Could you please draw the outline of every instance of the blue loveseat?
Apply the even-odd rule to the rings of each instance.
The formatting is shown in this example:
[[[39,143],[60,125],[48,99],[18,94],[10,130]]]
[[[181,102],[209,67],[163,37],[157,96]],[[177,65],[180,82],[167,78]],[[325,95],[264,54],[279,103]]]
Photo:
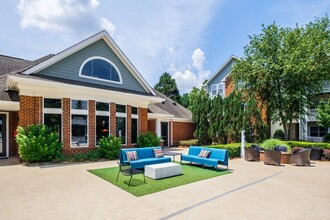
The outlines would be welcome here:
[[[131,167],[137,169],[142,169],[145,167],[143,166],[154,164],[171,162],[171,158],[169,157],[156,158],[154,153],[154,149],[162,149],[160,146],[159,147],[155,147],[137,148],[131,148],[121,149],[119,155],[120,163],[123,163],[130,164]],[[136,151],[137,153],[138,160],[132,161],[128,161],[126,153],[126,152],[130,151]]]
[[[196,146],[191,146],[189,149],[188,154],[182,154],[181,157],[181,164],[183,160],[184,161],[192,162],[197,164],[201,164],[203,166],[208,166],[218,168],[218,164],[224,165],[227,166],[227,170],[228,168],[228,150],[223,149],[209,148],[202,147]],[[198,156],[201,150],[206,150],[211,152],[207,158],[200,157]]]

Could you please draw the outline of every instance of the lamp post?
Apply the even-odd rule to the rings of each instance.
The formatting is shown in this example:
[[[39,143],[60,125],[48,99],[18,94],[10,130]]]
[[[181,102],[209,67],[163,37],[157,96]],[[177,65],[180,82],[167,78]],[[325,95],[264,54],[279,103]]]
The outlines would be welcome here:
[[[244,158],[245,152],[245,148],[244,150],[245,144],[245,130],[242,130],[241,135],[241,152],[240,157],[243,158]]]

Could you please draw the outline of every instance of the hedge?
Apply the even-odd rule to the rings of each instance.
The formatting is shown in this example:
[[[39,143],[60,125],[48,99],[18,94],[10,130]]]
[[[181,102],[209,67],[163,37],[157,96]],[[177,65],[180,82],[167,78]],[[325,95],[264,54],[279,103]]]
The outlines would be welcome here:
[[[298,146],[296,147],[310,148],[314,147],[318,147],[326,149],[330,149],[330,145],[329,143],[317,142],[313,142],[297,141],[282,141],[291,147],[292,148]]]
[[[227,149],[229,153],[229,158],[241,157],[240,156],[240,154],[241,150],[240,152],[241,143],[230,143],[232,144],[220,145],[222,144],[218,145],[214,145],[204,146],[207,147],[221,149]],[[247,143],[246,146],[251,145]]]
[[[179,141],[179,145],[182,146],[196,146],[198,142],[198,140],[196,139],[192,139],[190,140],[185,140]]]

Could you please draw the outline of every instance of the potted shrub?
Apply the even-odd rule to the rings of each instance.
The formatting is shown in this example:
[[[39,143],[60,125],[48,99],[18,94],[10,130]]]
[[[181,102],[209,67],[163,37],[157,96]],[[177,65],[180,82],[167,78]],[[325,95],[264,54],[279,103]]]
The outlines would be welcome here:
[[[276,146],[283,146],[287,148],[289,153],[290,151],[290,147],[282,141],[278,139],[269,139],[265,141],[260,145],[266,150],[274,150]],[[288,164],[289,162],[290,154],[288,153],[283,153],[282,151],[281,158],[281,163],[285,163]],[[260,160],[264,160],[264,156],[262,152],[261,152],[260,156]]]

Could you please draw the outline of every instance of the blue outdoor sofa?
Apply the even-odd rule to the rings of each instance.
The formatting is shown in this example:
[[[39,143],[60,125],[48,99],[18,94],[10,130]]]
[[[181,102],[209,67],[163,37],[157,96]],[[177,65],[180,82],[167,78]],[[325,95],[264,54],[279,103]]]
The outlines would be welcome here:
[[[163,149],[159,146],[157,147],[135,148],[131,148],[121,149],[120,152],[119,157],[121,165],[122,164],[128,164],[132,167],[130,168],[140,169],[144,169],[144,166],[154,164],[171,162],[171,158],[170,157],[166,157],[156,158],[154,153],[154,149]],[[128,161],[126,153],[126,152],[130,151],[136,151],[137,153],[138,160],[132,161]]]
[[[218,164],[227,166],[227,170],[228,168],[228,150],[223,149],[209,148],[202,147],[198,146],[191,146],[189,149],[188,154],[182,154],[181,157],[181,164],[183,160],[184,161],[187,161],[193,163],[200,164],[203,166],[216,167],[214,168],[218,169]],[[207,158],[201,157],[198,156],[201,151],[202,150],[206,150],[211,152]]]

